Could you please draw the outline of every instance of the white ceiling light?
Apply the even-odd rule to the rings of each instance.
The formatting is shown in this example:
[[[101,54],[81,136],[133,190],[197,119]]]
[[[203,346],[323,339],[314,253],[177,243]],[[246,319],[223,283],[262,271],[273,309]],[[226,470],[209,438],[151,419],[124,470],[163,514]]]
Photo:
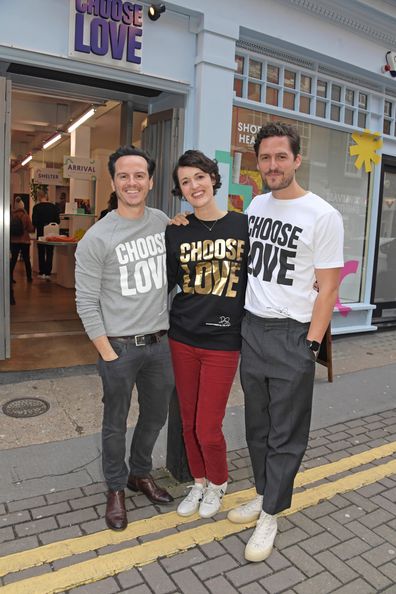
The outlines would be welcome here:
[[[44,143],[42,148],[45,150],[57,142],[62,138],[62,134],[60,133],[56,133],[56,134]]]
[[[31,156],[33,155],[29,155],[27,156],[26,156],[24,160],[21,163],[22,166],[26,165],[29,161],[31,161],[33,157]]]
[[[91,117],[93,116],[95,112],[95,108],[91,107],[90,109],[79,118],[67,129],[68,133],[70,133],[73,131],[86,121]]]

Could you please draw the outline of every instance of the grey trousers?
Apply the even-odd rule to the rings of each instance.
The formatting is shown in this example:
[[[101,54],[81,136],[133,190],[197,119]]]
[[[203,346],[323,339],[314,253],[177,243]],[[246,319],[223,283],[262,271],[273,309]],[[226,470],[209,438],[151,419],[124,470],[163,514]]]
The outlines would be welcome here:
[[[151,345],[137,347],[132,340],[127,342],[111,339],[110,341],[119,358],[108,363],[99,358],[98,369],[102,380],[103,390],[102,459],[104,476],[109,489],[119,490],[126,488],[128,469],[125,461],[127,421],[131,400],[132,390],[136,382],[138,395],[139,415],[134,431],[129,457],[130,472],[137,476],[146,476],[152,470],[152,451],[160,431],[166,421],[170,399],[174,389],[174,377],[167,335],[163,335],[159,342]]]
[[[290,507],[294,481],[307,445],[310,425],[315,367],[315,357],[306,344],[306,337],[309,325],[290,319],[280,319],[262,318],[246,312],[242,325],[242,342],[240,372],[245,399],[245,415],[246,437],[252,464],[257,493],[263,495],[263,510],[270,514],[275,514]]]

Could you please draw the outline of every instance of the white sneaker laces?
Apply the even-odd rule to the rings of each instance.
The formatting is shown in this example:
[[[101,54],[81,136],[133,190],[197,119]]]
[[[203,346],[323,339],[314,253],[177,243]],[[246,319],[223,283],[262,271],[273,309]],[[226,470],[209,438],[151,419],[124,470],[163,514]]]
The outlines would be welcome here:
[[[190,491],[185,498],[184,501],[193,503],[194,502],[202,498],[204,492],[204,488],[202,485],[202,488],[196,484],[192,484],[194,485],[190,485],[186,488],[190,489]]]
[[[211,485],[210,484],[205,491],[204,499],[205,503],[209,504],[213,504],[214,503],[223,496],[224,492],[221,488]]]

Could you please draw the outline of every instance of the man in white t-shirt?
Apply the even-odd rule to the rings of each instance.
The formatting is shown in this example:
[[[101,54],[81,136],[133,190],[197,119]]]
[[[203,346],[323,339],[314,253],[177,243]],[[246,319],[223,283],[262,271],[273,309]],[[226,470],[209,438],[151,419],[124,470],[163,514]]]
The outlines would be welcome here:
[[[228,518],[237,524],[257,520],[256,528],[245,549],[245,558],[250,561],[262,561],[270,555],[277,531],[277,514],[290,507],[294,480],[307,446],[311,414],[316,355],[331,318],[338,291],[340,271],[343,266],[343,225],[340,213],[320,197],[302,188],[295,179],[295,174],[301,163],[299,134],[294,127],[283,123],[269,123],[259,130],[254,147],[257,159],[257,167],[269,192],[255,197],[247,210],[249,222],[250,249],[245,307],[246,313],[242,326],[241,381],[245,397],[246,436],[253,468],[257,495],[254,500],[229,512]],[[313,289],[316,280],[320,291]]]

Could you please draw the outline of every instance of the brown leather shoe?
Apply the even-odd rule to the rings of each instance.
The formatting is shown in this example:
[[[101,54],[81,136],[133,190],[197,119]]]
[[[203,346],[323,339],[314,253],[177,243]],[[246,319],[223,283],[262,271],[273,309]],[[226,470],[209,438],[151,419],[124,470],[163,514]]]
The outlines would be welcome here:
[[[174,498],[165,490],[156,485],[156,484],[150,474],[144,477],[138,477],[130,474],[128,478],[127,486],[130,490],[135,491],[140,491],[145,494],[148,499],[153,503],[162,504],[168,504],[173,502]]]
[[[120,531],[126,529],[128,523],[125,506],[125,497],[124,490],[109,490],[107,496],[107,501],[105,519],[106,524],[111,530]]]

